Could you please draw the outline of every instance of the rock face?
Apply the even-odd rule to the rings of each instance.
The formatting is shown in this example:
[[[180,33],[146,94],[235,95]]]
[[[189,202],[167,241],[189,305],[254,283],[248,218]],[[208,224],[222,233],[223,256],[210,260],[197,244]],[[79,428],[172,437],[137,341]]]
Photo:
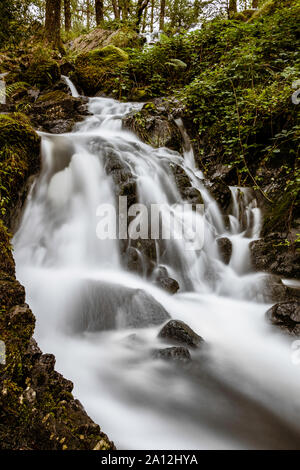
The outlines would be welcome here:
[[[250,243],[250,250],[252,265],[258,271],[264,271],[290,278],[300,279],[300,253],[296,246],[289,246],[286,242],[285,237],[279,233],[273,233],[260,240],[256,240]]]
[[[168,106],[164,105],[164,101],[161,99],[157,99],[152,103],[146,103],[141,110],[137,112],[132,112],[123,118],[123,127],[136,133],[142,141],[154,147],[167,147],[173,150],[182,151],[182,137],[179,129],[172,117],[170,115],[170,110]]]
[[[203,338],[196,334],[188,325],[181,321],[177,320],[170,320],[162,329],[159,333],[159,337],[169,341],[174,341],[195,348],[200,346],[204,342]]]
[[[276,304],[269,309],[266,313],[267,319],[274,325],[279,327],[289,334],[299,336],[300,334],[300,302],[296,301],[291,301],[289,302],[284,302]]]
[[[26,117],[17,113],[10,115],[0,115],[0,167],[3,187],[7,196],[2,205],[4,215],[0,221],[0,299],[1,303],[0,320],[0,338],[1,344],[0,367],[0,446],[2,450],[57,450],[74,449],[90,450],[94,448],[101,449],[113,449],[114,445],[93,421],[88,417],[79,401],[72,396],[73,384],[55,371],[55,357],[50,354],[42,354],[33,337],[35,322],[35,317],[26,303],[24,289],[15,278],[15,268],[7,226],[13,229],[16,225],[17,212],[21,210],[29,186],[28,182],[40,169],[39,138],[30,126]]]
[[[191,357],[190,353],[188,349],[184,347],[169,347],[171,348],[160,349],[154,350],[152,353],[152,357],[155,359],[160,359],[170,361],[181,362],[186,363],[191,361]]]

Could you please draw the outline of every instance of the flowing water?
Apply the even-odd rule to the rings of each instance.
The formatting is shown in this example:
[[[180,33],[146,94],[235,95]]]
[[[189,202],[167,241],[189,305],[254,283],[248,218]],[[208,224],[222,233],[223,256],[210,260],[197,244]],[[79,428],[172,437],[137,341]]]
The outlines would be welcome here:
[[[232,203],[229,217],[225,217],[203,184],[203,174],[196,168],[191,147],[181,121],[176,121],[185,142],[184,156],[165,148],[155,149],[143,143],[133,134],[122,129],[122,116],[141,105],[132,103],[122,103],[106,98],[91,98],[88,103],[91,114],[69,134],[55,135],[41,133],[43,168],[30,193],[20,227],[14,239],[15,255],[18,279],[26,286],[27,299],[37,318],[36,337],[43,351],[56,354],[56,369],[74,382],[74,393],[82,402],[90,416],[98,423],[120,449],[162,449],[299,448],[300,426],[297,418],[300,405],[300,370],[291,359],[291,340],[274,331],[265,321],[265,312],[269,306],[263,302],[264,274],[251,272],[248,246],[250,241],[260,236],[260,212],[250,191],[244,188],[232,188]],[[116,207],[114,184],[104,169],[111,150],[128,167],[137,180],[139,201],[148,207],[152,204],[162,204],[163,224],[168,224],[168,215],[180,226],[193,228],[195,211],[183,211],[184,202],[177,189],[170,166],[175,163],[185,170],[193,187],[201,192],[205,207],[204,213],[196,213],[200,229],[195,240],[204,246],[192,249],[185,239],[172,239],[156,244],[156,259],[180,285],[180,291],[172,297],[144,276],[131,273],[124,268],[118,239],[100,240],[96,234],[100,204]],[[150,312],[162,308],[173,318],[183,320],[206,340],[205,348],[191,351],[193,362],[188,366],[182,367],[170,362],[152,359],[151,350],[165,346],[157,337],[160,326],[151,325]],[[221,236],[231,239],[233,249],[230,264],[224,264],[216,242]],[[143,325],[133,328],[133,322],[143,316]],[[72,94],[78,93],[71,83]]]

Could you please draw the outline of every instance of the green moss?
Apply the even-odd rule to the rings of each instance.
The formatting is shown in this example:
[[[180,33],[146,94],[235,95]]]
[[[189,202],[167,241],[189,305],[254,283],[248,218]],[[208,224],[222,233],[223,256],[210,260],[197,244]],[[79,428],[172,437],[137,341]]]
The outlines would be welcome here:
[[[7,75],[6,80],[9,85],[15,82],[25,82],[40,89],[45,89],[53,84],[60,78],[60,74],[59,67],[56,61],[50,58],[43,59],[39,57],[40,58],[33,58],[29,63],[28,67],[23,70],[25,71],[13,72]]]
[[[254,13],[249,20],[250,22],[258,18],[261,18],[265,16],[273,14],[277,9],[282,8],[287,8],[293,5],[296,2],[293,0],[267,0],[258,10],[254,12]]]
[[[249,20],[256,12],[256,10],[243,10],[245,11],[235,13],[232,17],[231,19],[233,20],[245,22]]]
[[[1,197],[0,202],[0,210],[4,221],[8,226],[10,223],[11,213],[18,203],[19,199],[24,188],[24,185],[29,175],[36,173],[39,169],[40,165],[40,139],[30,125],[27,117],[19,113],[15,113],[8,115],[0,115],[0,193]]]
[[[65,99],[69,99],[70,97],[71,96],[67,94],[62,91],[58,90],[50,92],[49,92],[39,96],[37,100],[37,102],[55,102],[59,103],[61,101]]]
[[[111,44],[119,48],[135,47],[139,47],[141,42],[139,36],[136,31],[133,30],[129,28],[125,28],[120,29],[115,33],[111,39]]]
[[[125,66],[128,60],[128,54],[121,49],[112,45],[110,45],[101,49],[97,49],[90,52],[80,54],[76,59],[75,70],[75,78],[79,84],[87,94],[92,95],[98,92],[110,93],[113,89],[114,85],[114,81],[118,73],[119,69]]]

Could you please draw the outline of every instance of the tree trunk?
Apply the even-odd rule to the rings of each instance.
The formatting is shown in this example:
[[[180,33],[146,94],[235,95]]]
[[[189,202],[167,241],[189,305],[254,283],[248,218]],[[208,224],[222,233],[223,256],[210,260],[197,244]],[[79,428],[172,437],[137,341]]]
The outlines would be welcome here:
[[[144,11],[143,17],[142,28],[142,33],[144,33],[147,25],[147,16],[148,8],[146,7]]]
[[[104,18],[104,9],[103,0],[95,0],[95,6],[96,18],[96,22],[97,26],[101,26],[103,24]]]
[[[71,27],[71,0],[64,0],[64,15],[65,31],[70,31]]]
[[[90,0],[86,0],[86,20],[87,30],[91,29],[90,28]]]
[[[151,0],[151,18],[150,29],[151,33],[153,33],[154,25],[154,1],[156,0]]]
[[[228,13],[229,18],[231,18],[234,14],[235,13],[237,12],[237,0],[229,0]]]
[[[254,9],[258,8],[259,0],[252,0],[252,8]]]
[[[165,11],[166,4],[166,0],[161,0],[160,9],[159,26],[160,31],[162,31],[164,29]]]
[[[122,0],[122,2],[120,2],[121,6],[122,14],[122,20],[125,21],[128,19],[130,8],[130,4],[129,6],[130,0]]]
[[[61,46],[60,28],[61,16],[61,0],[46,0],[45,26],[45,34],[46,38],[51,45],[55,48],[60,48]]]
[[[136,13],[136,29],[139,31],[140,24],[142,19],[142,16],[144,11],[147,7],[149,2],[149,0],[138,0],[137,8]]]
[[[120,14],[117,0],[112,0],[112,5],[115,19],[119,19],[120,18]]]

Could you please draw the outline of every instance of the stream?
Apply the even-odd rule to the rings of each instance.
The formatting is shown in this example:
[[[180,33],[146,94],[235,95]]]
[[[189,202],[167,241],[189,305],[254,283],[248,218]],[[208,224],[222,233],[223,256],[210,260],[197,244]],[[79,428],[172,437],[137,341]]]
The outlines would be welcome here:
[[[91,417],[120,449],[283,449],[300,447],[300,424],[298,419],[300,408],[300,369],[292,361],[291,339],[274,330],[265,320],[265,312],[271,306],[263,301],[265,274],[251,271],[248,244],[260,236],[261,215],[251,191],[246,188],[232,188],[231,214],[225,217],[203,183],[203,175],[196,167],[192,150],[181,121],[177,121],[185,142],[184,155],[164,148],[155,149],[143,143],[132,133],[122,128],[122,116],[142,106],[137,103],[123,103],[107,98],[89,98],[89,110],[92,114],[76,125],[72,133],[57,135],[42,133],[42,170],[30,192],[19,229],[13,240],[18,280],[26,287],[26,298],[37,319],[35,336],[42,350],[55,354],[57,370],[74,383],[74,395],[80,400]],[[191,183],[202,195],[205,210],[196,214],[201,230],[195,236],[200,245],[193,249],[181,238],[156,243],[156,265],[167,268],[169,275],[178,281],[181,290],[171,296],[144,275],[131,273],[123,265],[118,238],[99,240],[96,229],[99,222],[99,206],[107,205],[117,209],[113,179],[106,171],[107,157],[112,150],[136,177],[139,202],[148,207],[152,204],[162,204],[162,224],[168,224],[168,215],[181,227],[193,230],[195,220],[193,210],[183,211],[184,201],[177,188],[170,166],[174,162],[185,171]],[[205,347],[190,351],[193,360],[186,366],[153,358],[151,350],[175,345],[164,343],[157,335],[163,325],[151,324],[151,315],[160,315],[160,309],[172,318],[184,321],[205,340]],[[219,237],[227,237],[232,242],[232,256],[228,265],[223,262],[217,243]],[[77,92],[73,84],[67,81],[75,97]]]

